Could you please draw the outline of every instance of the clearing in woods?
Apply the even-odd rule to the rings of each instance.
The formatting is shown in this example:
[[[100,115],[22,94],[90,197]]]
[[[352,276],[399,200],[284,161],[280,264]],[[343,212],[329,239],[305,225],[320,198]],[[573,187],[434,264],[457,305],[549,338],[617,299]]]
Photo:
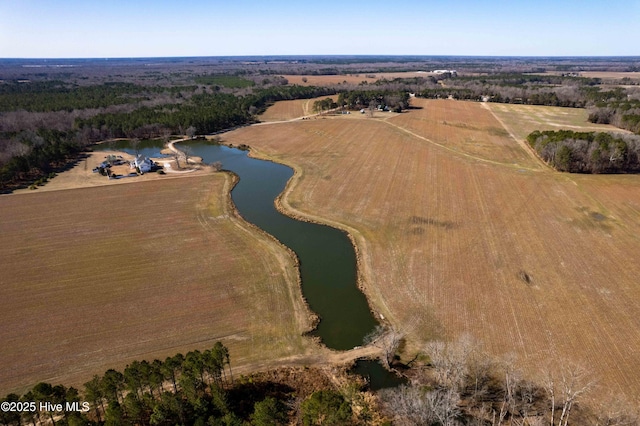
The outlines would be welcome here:
[[[413,99],[418,108],[399,115],[380,113],[374,119],[356,115],[243,128],[225,135],[225,141],[235,144],[245,143],[255,149],[254,154],[291,165],[298,171],[283,201],[284,207],[351,231],[360,249],[363,285],[373,308],[409,337],[412,349],[432,338],[453,338],[467,332],[479,339],[491,353],[501,356],[516,354],[518,364],[540,380],[544,369],[557,369],[561,364],[577,363],[589,368],[602,386],[635,399],[640,392],[640,290],[637,278],[640,272],[636,256],[640,249],[640,179],[636,176],[578,176],[559,173],[545,167],[522,147],[483,104],[457,101]],[[574,110],[543,109],[552,121],[554,113]],[[505,122],[510,123],[508,114],[499,111]],[[562,114],[557,124],[565,125]]]
[[[2,271],[0,301],[3,323],[0,329],[0,394],[24,391],[41,381],[79,387],[95,374],[103,374],[109,367],[121,370],[133,360],[154,360],[196,349],[208,349],[219,340],[229,347],[234,368],[302,354],[317,353],[310,341],[301,335],[312,323],[300,293],[293,259],[284,248],[238,219],[227,203],[232,178],[225,174],[209,174],[201,176],[174,178],[88,188],[11,195],[0,197],[0,223]]]
[[[293,84],[305,86],[320,86],[342,84],[348,84],[357,85],[363,82],[374,83],[382,79],[392,80],[398,78],[414,78],[416,77],[427,78],[435,73],[418,71],[416,72],[365,73],[355,74],[317,75],[284,75],[289,84]]]
[[[312,115],[317,113],[313,109],[314,102],[328,98],[335,100],[337,100],[337,96],[325,96],[311,99],[290,100],[277,102],[268,108],[264,113],[259,116],[259,119],[264,122],[285,121]]]
[[[527,105],[487,103],[483,105],[491,110],[496,116],[513,135],[519,139],[524,141],[529,134],[535,130],[567,130],[591,132],[615,131],[622,133],[629,133],[628,131],[620,129],[610,125],[595,124],[587,121],[588,113],[586,109]]]

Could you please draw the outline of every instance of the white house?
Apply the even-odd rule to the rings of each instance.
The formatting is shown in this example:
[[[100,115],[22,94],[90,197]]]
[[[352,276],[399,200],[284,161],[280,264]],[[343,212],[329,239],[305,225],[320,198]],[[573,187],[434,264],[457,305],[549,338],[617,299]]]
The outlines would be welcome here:
[[[453,76],[457,76],[457,71],[455,70],[434,70],[433,73],[438,75],[443,74],[449,73]]]
[[[150,172],[151,171],[153,166],[154,166],[154,162],[147,157],[143,157],[142,155],[138,155],[138,156],[131,164],[132,169],[134,167],[138,169],[142,173]]]

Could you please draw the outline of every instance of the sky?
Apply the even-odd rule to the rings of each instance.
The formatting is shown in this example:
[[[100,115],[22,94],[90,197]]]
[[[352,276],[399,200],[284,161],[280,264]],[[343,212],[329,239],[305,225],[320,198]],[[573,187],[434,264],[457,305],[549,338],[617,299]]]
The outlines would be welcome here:
[[[640,0],[554,0],[481,0],[417,1],[403,0],[333,1],[304,2],[285,0],[178,0],[0,0],[0,58],[96,58],[119,57],[290,55],[458,55],[481,56],[640,56]]]

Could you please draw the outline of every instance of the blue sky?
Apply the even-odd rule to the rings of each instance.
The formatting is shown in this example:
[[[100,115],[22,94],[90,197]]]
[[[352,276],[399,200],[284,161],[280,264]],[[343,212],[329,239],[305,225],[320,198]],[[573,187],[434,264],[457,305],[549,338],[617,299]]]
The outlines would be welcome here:
[[[192,0],[171,1],[165,0],[111,0],[89,1],[67,0],[0,0],[0,58],[120,57],[251,55],[309,55],[314,54],[409,55],[605,56],[640,55],[640,0],[584,1],[510,1],[502,0],[416,1],[400,0],[338,1],[330,0],[313,2],[237,0],[218,1]]]

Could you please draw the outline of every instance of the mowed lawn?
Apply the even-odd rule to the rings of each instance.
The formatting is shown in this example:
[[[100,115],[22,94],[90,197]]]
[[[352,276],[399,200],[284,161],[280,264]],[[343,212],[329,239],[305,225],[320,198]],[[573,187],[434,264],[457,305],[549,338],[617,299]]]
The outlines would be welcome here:
[[[0,197],[0,320],[0,394],[23,391],[41,381],[79,386],[96,374],[100,375],[110,368],[122,369],[133,360],[151,360],[211,347],[218,340],[230,348],[232,367],[303,353],[308,347],[308,341],[301,336],[308,326],[308,315],[300,294],[293,260],[283,248],[237,219],[226,203],[231,178],[221,173],[197,177],[185,177],[120,185],[5,196]]]
[[[555,172],[537,162],[480,103],[415,100],[423,107],[394,117],[379,113],[376,118],[346,117],[244,128],[225,135],[225,140],[234,144],[245,143],[257,149],[259,155],[295,166],[298,173],[284,204],[303,213],[351,230],[360,250],[364,286],[373,308],[409,337],[411,351],[432,338],[453,338],[469,332],[496,356],[516,356],[517,364],[529,374],[541,380],[545,370],[576,363],[586,367],[603,388],[635,398],[640,392],[640,265],[636,260],[640,249],[640,178],[636,176],[576,176]]]

